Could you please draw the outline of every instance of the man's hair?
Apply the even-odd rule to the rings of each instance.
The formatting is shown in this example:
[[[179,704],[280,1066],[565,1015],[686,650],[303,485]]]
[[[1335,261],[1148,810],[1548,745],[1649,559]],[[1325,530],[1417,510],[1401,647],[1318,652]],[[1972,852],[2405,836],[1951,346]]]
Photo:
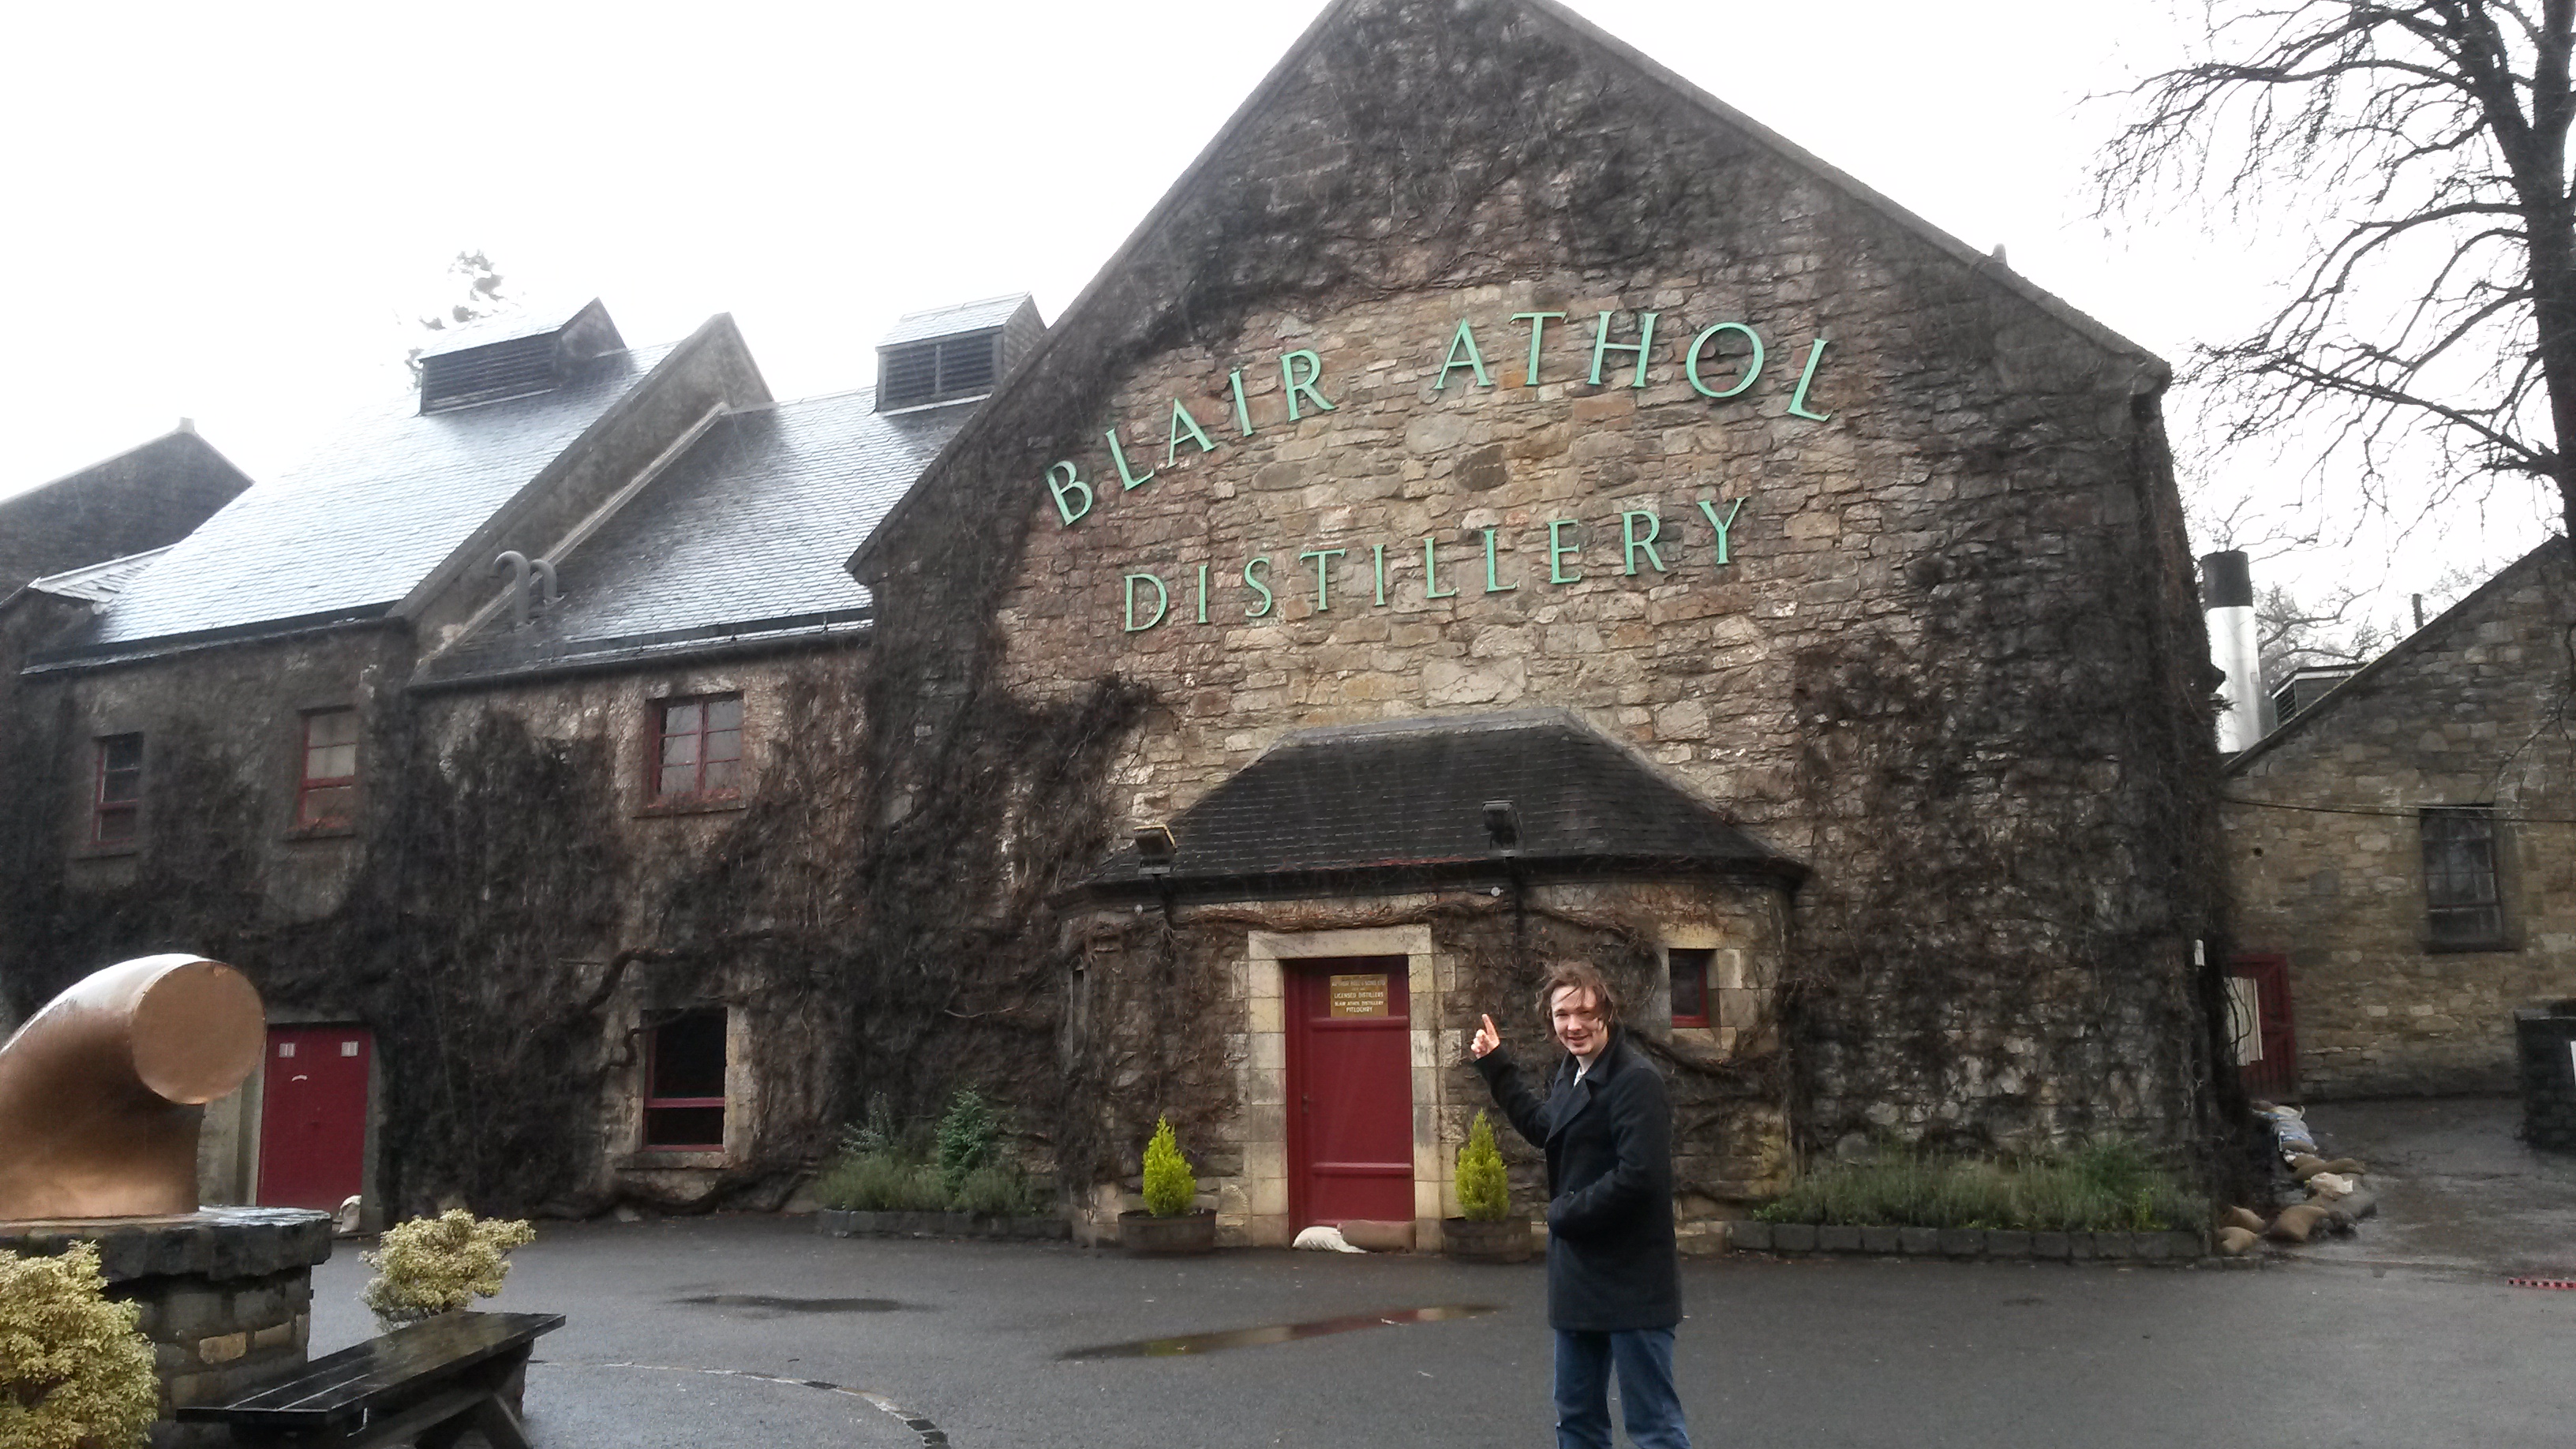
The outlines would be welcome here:
[[[1592,997],[1596,1010],[1606,1025],[1618,1020],[1618,1007],[1615,993],[1601,973],[1587,962],[1564,962],[1552,967],[1538,996],[1538,1008],[1543,1021],[1552,1017],[1554,995],[1560,990],[1573,989],[1588,992]]]

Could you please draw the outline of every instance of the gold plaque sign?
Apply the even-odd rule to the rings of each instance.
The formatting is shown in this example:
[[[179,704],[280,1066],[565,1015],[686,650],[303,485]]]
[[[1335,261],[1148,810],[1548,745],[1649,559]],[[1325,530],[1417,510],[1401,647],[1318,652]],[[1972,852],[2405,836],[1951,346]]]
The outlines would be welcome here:
[[[1330,1018],[1363,1017],[1385,1017],[1388,1013],[1388,977],[1382,973],[1335,975],[1329,978]]]

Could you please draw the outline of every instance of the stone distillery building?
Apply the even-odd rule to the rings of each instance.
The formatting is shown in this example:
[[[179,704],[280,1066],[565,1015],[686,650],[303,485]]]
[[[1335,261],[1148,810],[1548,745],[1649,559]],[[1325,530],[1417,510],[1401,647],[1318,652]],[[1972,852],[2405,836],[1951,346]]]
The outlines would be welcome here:
[[[12,727],[43,766],[12,786],[10,958],[22,999],[96,961],[181,942],[251,971],[301,1055],[271,1061],[272,1090],[313,1090],[289,1061],[349,1062],[368,1194],[402,1208],[454,1193],[510,1209],[778,1202],[874,1094],[912,1113],[971,1083],[998,1097],[1071,1211],[1099,1222],[1121,1204],[1156,1116],[1171,1117],[1229,1236],[1279,1244],[1308,1222],[1448,1215],[1453,1153],[1482,1099],[1463,1047],[1482,1012],[1532,1058],[1547,1050],[1532,989],[1551,961],[1593,960],[1621,987],[1627,1021],[1674,1084],[1684,1216],[1707,1223],[1779,1188],[1798,1159],[1894,1137],[1993,1150],[2118,1132],[2189,1161],[2216,1131],[2217,810],[2205,647],[2159,415],[2162,362],[1548,0],[1335,0],[1052,327],[1019,297],[911,318],[882,344],[875,388],[780,404],[723,318],[673,348],[628,348],[597,304],[449,343],[410,398],[321,462],[332,490],[255,488],[181,546],[219,597],[157,564],[27,665]],[[256,1196],[280,1115],[246,1104],[231,1171]],[[398,567],[351,541],[399,538]]]
[[[2564,703],[2571,685],[2564,624],[2576,607],[2576,572],[2564,540],[2552,538],[2294,714],[2226,765],[2225,835],[2236,892],[2240,967],[2273,1088],[2300,1098],[2512,1090],[2517,1079],[2513,1011],[2576,998],[2567,947],[2576,928],[2576,882],[2567,865],[2576,805]]]

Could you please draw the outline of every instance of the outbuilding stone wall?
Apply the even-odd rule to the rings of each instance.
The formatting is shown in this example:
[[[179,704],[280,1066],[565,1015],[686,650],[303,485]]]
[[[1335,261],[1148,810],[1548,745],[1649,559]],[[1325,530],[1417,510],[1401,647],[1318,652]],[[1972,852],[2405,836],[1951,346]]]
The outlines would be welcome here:
[[[2238,940],[2246,950],[2286,953],[2298,1049],[2298,1091],[2308,1097],[2513,1090],[2515,1080],[2514,1011],[2576,996],[2576,737],[2564,720],[2570,680],[2565,631],[2576,616],[2576,571],[2555,539],[2507,570],[2231,767],[2224,835],[2239,896]],[[2450,950],[2429,943],[2419,810],[2434,805],[2492,805],[2496,816],[2498,871],[2506,934],[2500,949]]]

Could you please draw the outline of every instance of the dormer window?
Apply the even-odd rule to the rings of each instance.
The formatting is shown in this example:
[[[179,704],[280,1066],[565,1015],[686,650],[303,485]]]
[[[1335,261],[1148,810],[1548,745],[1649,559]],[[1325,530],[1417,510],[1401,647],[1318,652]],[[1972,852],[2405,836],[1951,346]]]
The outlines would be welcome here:
[[[880,412],[981,398],[990,394],[1019,360],[1041,342],[1046,332],[1033,300],[1025,293],[907,314],[878,345],[880,370],[875,406]]]
[[[507,314],[471,322],[443,334],[439,341],[419,354],[420,411],[425,414],[550,391],[559,386],[585,360],[626,348],[601,304],[594,299],[573,310]]]
[[[555,334],[548,334],[421,359],[422,408],[425,412],[547,391],[557,382]]]
[[[997,377],[1002,331],[998,329],[966,336],[941,338],[884,349],[882,361],[883,379],[880,395],[881,410],[981,396],[991,391]]]

